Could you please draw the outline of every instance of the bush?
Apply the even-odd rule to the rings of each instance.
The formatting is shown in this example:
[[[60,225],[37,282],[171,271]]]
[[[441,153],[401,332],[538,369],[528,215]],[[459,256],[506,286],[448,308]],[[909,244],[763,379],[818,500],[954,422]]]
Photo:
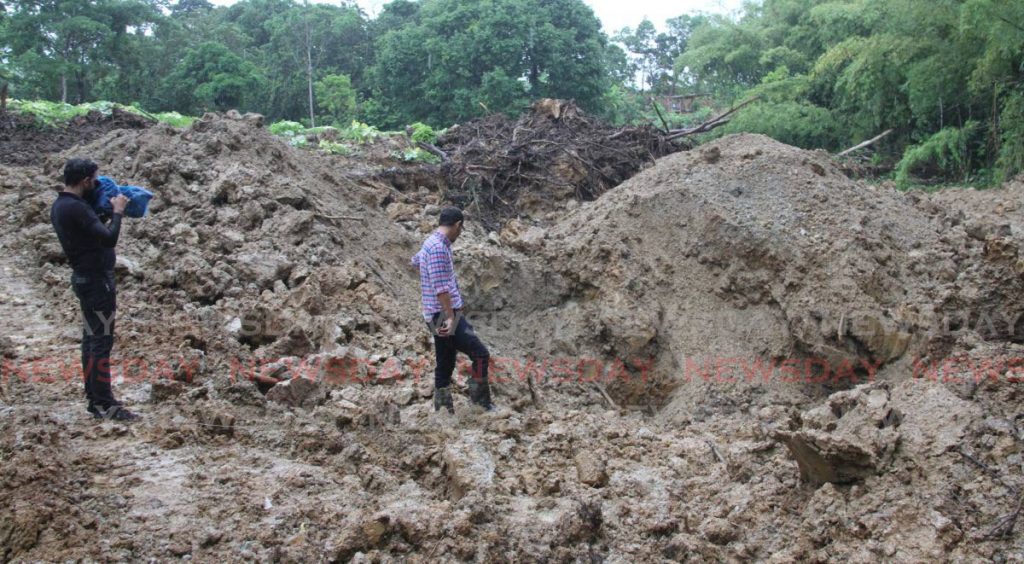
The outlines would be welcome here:
[[[352,141],[358,144],[364,144],[374,140],[381,136],[381,132],[373,126],[357,121],[353,121],[349,127],[341,130],[341,137],[347,140]]]
[[[160,112],[162,113],[151,114],[151,117],[159,122],[168,124],[172,126],[182,128],[190,126],[197,118],[190,116],[185,116],[177,112]]]
[[[293,137],[305,133],[306,127],[302,124],[297,122],[284,120],[276,122],[270,125],[268,129],[271,134],[282,136]]]
[[[315,91],[318,105],[331,117],[333,123],[342,123],[353,118],[357,107],[357,94],[348,75],[327,75],[315,83]]]
[[[912,184],[911,174],[924,173],[931,177],[940,177],[948,179],[966,180],[971,168],[970,154],[968,149],[971,138],[978,130],[978,122],[968,121],[963,128],[950,127],[945,128],[934,134],[920,144],[907,147],[902,158],[895,168],[895,179],[898,188],[909,188]]]
[[[106,116],[110,116],[115,108],[126,112],[130,112],[159,122],[166,123],[176,127],[188,127],[196,118],[175,112],[151,113],[131,105],[124,105],[107,101],[98,101],[74,105],[43,100],[28,101],[16,100],[11,100],[9,106],[12,111],[33,116],[39,125],[54,127],[66,123],[75,117],[82,116],[94,111]]]
[[[392,154],[391,157],[409,163],[423,163],[431,165],[436,165],[442,161],[428,150],[424,150],[419,147],[412,147],[402,151],[400,155],[396,154]]]
[[[832,147],[837,145],[838,124],[828,109],[801,102],[760,102],[747,107],[735,114],[729,124],[717,130],[721,134],[738,133],[742,132],[764,134],[781,142],[807,149]]]
[[[331,154],[346,156],[354,155],[355,151],[352,147],[346,144],[331,141],[324,139],[319,142],[318,148],[322,151]]]
[[[109,115],[114,105],[108,102],[98,102],[76,105],[40,100],[31,101],[11,100],[9,106],[12,111],[33,116],[38,124],[48,126],[55,126],[66,122],[78,116],[84,115],[93,110]]]
[[[995,181],[1000,182],[1008,180],[1024,170],[1024,94],[1020,94],[1013,97],[1007,102],[1000,115],[1000,124],[1002,128],[998,158],[996,164],[997,172]]]
[[[411,139],[415,142],[419,142],[432,144],[435,143],[438,137],[438,133],[433,128],[426,124],[420,122],[416,122],[410,126],[412,130]]]

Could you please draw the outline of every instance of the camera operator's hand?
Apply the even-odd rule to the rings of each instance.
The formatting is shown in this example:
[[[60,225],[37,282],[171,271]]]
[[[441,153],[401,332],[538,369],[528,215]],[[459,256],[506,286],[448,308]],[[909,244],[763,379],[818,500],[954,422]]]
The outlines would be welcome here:
[[[129,201],[127,197],[122,194],[120,194],[111,199],[111,205],[113,209],[113,213],[118,214],[123,214],[127,205]]]

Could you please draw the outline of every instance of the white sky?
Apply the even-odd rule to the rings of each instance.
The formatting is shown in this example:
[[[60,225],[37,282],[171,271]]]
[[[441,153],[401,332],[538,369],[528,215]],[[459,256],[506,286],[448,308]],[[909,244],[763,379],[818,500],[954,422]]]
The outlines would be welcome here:
[[[693,14],[698,12],[736,15],[742,7],[743,0],[583,0],[586,4],[590,5],[602,23],[604,31],[610,35],[624,27],[636,27],[645,16],[661,30],[666,19],[685,14]],[[377,15],[388,0],[355,0],[370,17]],[[233,5],[237,0],[210,0],[214,5]],[[338,4],[339,0],[310,0],[315,3]]]

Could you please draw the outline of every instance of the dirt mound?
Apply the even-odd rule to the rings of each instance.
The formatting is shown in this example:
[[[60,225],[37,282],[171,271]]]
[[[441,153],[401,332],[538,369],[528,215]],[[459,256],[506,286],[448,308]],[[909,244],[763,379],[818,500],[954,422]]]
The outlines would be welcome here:
[[[366,359],[370,353],[411,357],[428,352],[425,333],[419,325],[417,283],[408,261],[420,241],[418,208],[415,222],[399,223],[390,220],[385,202],[393,197],[393,189],[355,184],[318,154],[292,149],[262,128],[262,117],[230,113],[225,117],[210,115],[183,130],[160,124],[143,131],[119,130],[75,150],[100,162],[102,172],[124,183],[146,186],[156,194],[146,219],[125,221],[118,258],[123,350],[148,357],[172,360],[173,371],[181,372],[194,364],[204,374],[231,375],[232,362],[273,361],[284,357],[300,359],[321,353]],[[34,179],[13,176],[6,197],[12,219],[26,229],[4,243],[39,267],[39,275],[50,287],[55,298],[69,306],[60,310],[69,321],[75,319],[61,252],[50,230],[47,211],[55,193],[39,189],[41,185],[59,188],[58,176],[65,154],[45,162],[46,175]]]
[[[515,120],[499,114],[453,126],[438,140],[438,145],[447,155],[444,170],[450,187],[449,198],[458,205],[469,208],[492,229],[502,220],[522,214],[536,215],[568,200],[591,200],[632,176],[659,157],[681,150],[685,146],[670,142],[652,126],[615,128],[586,115],[572,102],[548,99],[535,103],[530,112]]]
[[[546,230],[541,228],[518,242],[534,246],[542,264],[560,280],[510,296],[511,286],[504,286],[504,318],[531,320],[508,335],[527,335],[521,348],[542,354],[583,355],[624,361],[632,378],[609,383],[619,400],[659,408],[662,401],[674,404],[662,413],[687,419],[722,409],[746,409],[751,404],[800,401],[904,368],[928,355],[941,358],[965,331],[989,340],[1012,340],[1024,305],[1017,255],[1019,241],[1001,232],[969,232],[955,214],[917,194],[907,194],[852,182],[835,168],[827,155],[797,150],[761,136],[745,135],[724,138],[693,152],[672,155]],[[977,311],[989,317],[978,327]],[[961,317],[970,311],[975,317],[967,323]]]
[[[137,114],[114,108],[108,116],[96,111],[92,111],[85,115],[75,117],[66,124],[56,127],[43,126],[38,124],[33,116],[11,113],[0,115],[0,164],[23,166],[38,164],[41,155],[60,152],[75,146],[90,143],[108,132],[119,129],[144,129],[152,126],[155,122]]]

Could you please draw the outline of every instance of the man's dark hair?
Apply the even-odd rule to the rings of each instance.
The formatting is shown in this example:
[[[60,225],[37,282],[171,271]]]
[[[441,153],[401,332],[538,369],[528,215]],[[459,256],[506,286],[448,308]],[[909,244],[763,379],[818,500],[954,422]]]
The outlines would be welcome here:
[[[72,186],[93,175],[99,168],[96,163],[88,159],[76,158],[72,158],[66,162],[63,173],[64,177],[64,184],[67,186]]]
[[[439,221],[439,226],[452,226],[461,221],[464,221],[464,217],[462,211],[455,207],[447,207],[441,210]]]

